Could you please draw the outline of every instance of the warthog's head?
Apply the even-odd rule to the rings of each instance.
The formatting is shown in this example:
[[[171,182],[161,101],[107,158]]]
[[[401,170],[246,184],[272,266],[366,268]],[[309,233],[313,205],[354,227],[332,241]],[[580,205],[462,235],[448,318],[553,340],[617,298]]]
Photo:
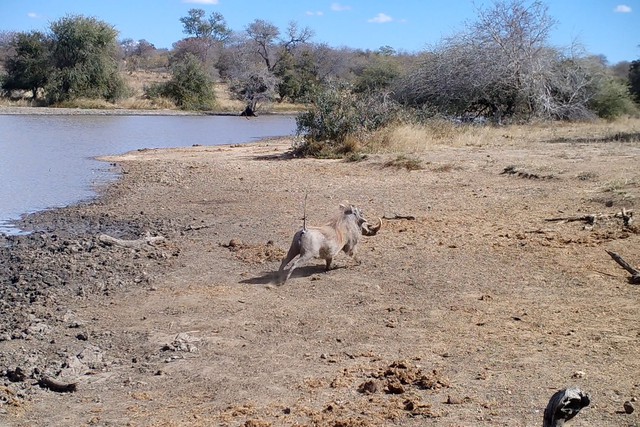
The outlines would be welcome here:
[[[353,214],[356,218],[357,224],[361,231],[362,235],[369,236],[376,235],[382,226],[382,222],[381,218],[378,218],[378,225],[373,225],[368,222],[363,213],[362,210],[355,206],[350,204],[342,204],[340,205],[345,215]]]

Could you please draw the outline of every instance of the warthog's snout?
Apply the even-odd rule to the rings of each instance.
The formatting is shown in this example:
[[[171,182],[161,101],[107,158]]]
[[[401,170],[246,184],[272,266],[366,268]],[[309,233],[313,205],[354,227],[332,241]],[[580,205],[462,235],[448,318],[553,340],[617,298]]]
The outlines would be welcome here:
[[[382,223],[382,219],[378,217],[378,225],[375,226],[371,225],[366,221],[361,225],[362,234],[366,236],[372,236],[376,235],[379,230],[381,229]]]

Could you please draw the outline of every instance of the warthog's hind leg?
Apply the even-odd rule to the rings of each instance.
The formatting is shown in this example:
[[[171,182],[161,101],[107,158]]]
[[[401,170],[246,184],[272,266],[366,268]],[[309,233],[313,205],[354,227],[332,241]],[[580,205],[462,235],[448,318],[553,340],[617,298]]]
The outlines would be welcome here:
[[[284,284],[290,277],[293,272],[297,266],[302,264],[313,258],[313,254],[311,253],[304,253],[306,254],[301,254],[299,258],[294,261],[287,273],[285,278],[281,282],[281,284]]]

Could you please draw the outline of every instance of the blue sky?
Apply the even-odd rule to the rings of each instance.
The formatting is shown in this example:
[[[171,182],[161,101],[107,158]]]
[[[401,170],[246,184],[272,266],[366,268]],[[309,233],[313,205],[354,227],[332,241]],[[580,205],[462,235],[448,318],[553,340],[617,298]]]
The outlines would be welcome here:
[[[232,30],[241,31],[256,18],[266,20],[284,30],[290,21],[296,21],[300,27],[309,27],[316,33],[312,41],[336,47],[345,46],[355,48],[375,50],[387,44],[398,51],[417,52],[464,28],[465,22],[475,21],[477,5],[485,7],[494,3],[490,0],[342,0],[338,2],[319,0],[0,0],[0,31],[15,31],[48,30],[50,23],[68,15],[81,15],[94,17],[114,26],[120,33],[119,38],[145,39],[159,48],[171,48],[173,43],[185,37],[180,19],[192,8],[204,9],[208,15],[215,10],[222,14]],[[550,43],[558,47],[569,46],[575,39],[583,44],[589,54],[603,54],[611,64],[640,59],[640,0],[546,0],[550,14],[558,23],[552,33]]]

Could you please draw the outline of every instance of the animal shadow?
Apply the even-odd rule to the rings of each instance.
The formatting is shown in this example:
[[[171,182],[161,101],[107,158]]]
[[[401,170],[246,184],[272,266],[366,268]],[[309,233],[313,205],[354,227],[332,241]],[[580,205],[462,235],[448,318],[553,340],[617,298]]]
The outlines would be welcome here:
[[[268,272],[260,276],[241,280],[239,283],[258,285],[279,285],[279,271],[274,271]],[[308,265],[297,268],[296,269],[289,280],[302,277],[307,277],[326,272],[325,266],[321,264],[315,265]],[[329,271],[346,268],[346,266],[337,265],[332,267]]]

